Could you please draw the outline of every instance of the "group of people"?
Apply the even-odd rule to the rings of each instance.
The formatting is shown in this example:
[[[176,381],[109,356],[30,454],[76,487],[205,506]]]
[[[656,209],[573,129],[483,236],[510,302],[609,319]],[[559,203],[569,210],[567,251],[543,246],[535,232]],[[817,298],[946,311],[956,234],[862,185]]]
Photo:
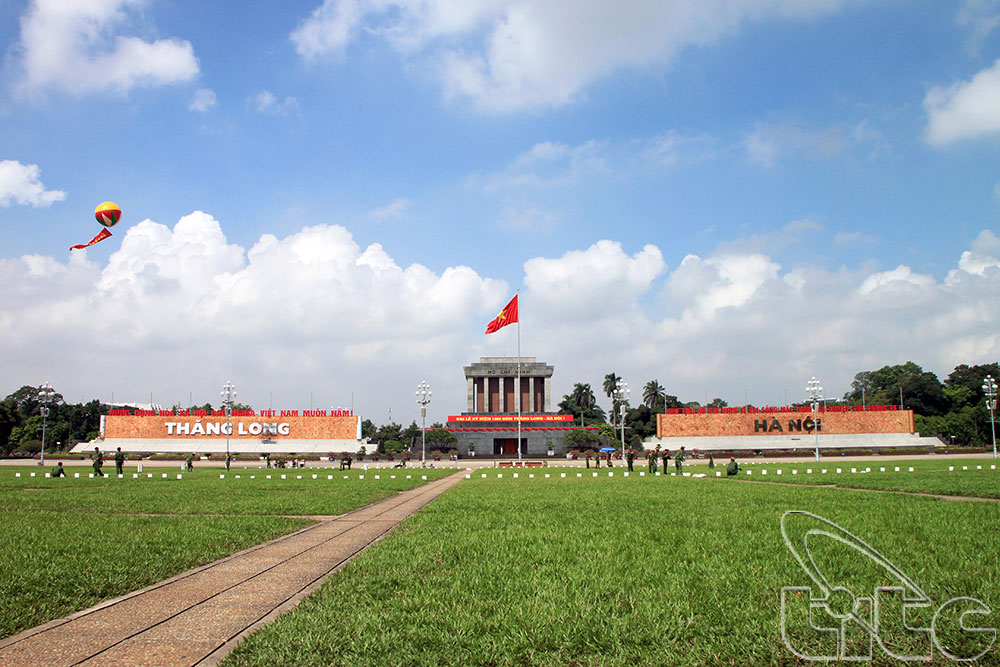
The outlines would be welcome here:
[[[102,477],[106,475],[103,472],[104,456],[99,447],[95,447],[94,453],[92,456],[92,463],[93,473],[95,477]],[[122,475],[125,456],[120,447],[118,447],[114,455],[116,474]],[[50,473],[51,477],[65,477],[66,473],[62,461],[59,461]]]
[[[673,459],[677,474],[682,474],[683,464],[688,457],[686,449],[683,445],[673,456],[669,450],[660,450],[658,446],[655,451],[647,453],[647,465],[649,474],[655,474],[658,470],[660,463],[666,473],[669,460]],[[740,472],[741,468],[734,458],[731,458],[726,470],[727,476],[734,476]],[[626,451],[625,458],[628,470],[633,471],[636,454],[635,450],[630,449]],[[708,452],[708,467],[713,470],[716,466],[713,453]],[[613,467],[612,460],[612,452],[608,451],[606,467]],[[586,456],[586,467],[590,468],[591,455],[589,451]],[[601,458],[599,454],[596,458],[596,467],[601,468]]]

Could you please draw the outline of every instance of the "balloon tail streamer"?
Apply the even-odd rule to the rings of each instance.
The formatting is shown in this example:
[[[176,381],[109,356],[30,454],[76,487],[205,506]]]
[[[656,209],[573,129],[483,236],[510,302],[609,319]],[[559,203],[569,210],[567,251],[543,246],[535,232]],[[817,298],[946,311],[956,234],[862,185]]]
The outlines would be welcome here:
[[[93,245],[103,240],[112,236],[111,232],[107,228],[103,228],[92,240],[85,244],[80,244],[71,246],[70,250],[77,249],[83,249]]]

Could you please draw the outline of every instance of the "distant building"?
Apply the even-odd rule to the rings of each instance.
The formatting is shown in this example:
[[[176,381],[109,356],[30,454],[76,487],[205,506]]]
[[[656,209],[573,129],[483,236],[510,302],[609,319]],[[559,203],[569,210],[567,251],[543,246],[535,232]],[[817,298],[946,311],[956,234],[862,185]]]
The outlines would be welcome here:
[[[518,357],[484,357],[477,363],[464,367],[467,389],[467,409],[459,415],[452,415],[447,418],[446,428],[455,434],[458,441],[457,448],[461,456],[518,456],[518,411],[520,406],[521,418],[521,457],[565,456],[566,448],[563,439],[567,433],[575,429],[573,416],[551,412],[551,379],[555,367],[538,361],[533,357],[520,357],[520,383],[518,383]]]

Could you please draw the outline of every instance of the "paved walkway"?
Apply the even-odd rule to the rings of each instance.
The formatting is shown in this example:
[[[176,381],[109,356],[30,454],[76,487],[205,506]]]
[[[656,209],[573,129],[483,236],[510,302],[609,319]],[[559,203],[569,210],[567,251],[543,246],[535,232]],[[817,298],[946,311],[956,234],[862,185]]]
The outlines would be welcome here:
[[[465,474],[458,473],[255,547],[140,590],[0,641],[0,665],[153,665],[164,666],[216,665],[241,639],[289,609],[320,585],[323,579],[459,481]]]

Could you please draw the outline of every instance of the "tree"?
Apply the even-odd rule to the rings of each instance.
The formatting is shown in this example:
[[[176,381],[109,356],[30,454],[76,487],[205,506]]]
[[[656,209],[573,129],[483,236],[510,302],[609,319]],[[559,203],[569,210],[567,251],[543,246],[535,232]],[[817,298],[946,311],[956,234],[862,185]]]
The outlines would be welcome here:
[[[618,381],[622,379],[613,372],[611,372],[605,376],[604,381],[602,386],[603,390],[608,397],[612,399],[611,421],[612,425],[616,424],[617,415],[619,408],[618,401],[614,398],[617,388]]]
[[[582,429],[575,429],[566,434],[564,438],[564,442],[567,448],[582,451],[588,449],[597,449],[601,443],[600,437],[592,431],[580,428]]]
[[[577,419],[582,418],[581,426],[590,423],[603,422],[605,418],[604,410],[596,404],[596,399],[589,384],[576,383],[571,393],[564,396],[558,407],[561,414],[571,414]]]
[[[457,443],[457,436],[453,433],[444,429],[429,429],[425,435],[427,446],[430,449],[447,450],[456,448]]]
[[[662,402],[665,396],[665,388],[656,380],[654,379],[647,382],[643,390],[643,403],[652,410],[654,410],[658,402]]]
[[[721,408],[728,407],[728,403],[720,398],[716,397],[709,402],[707,406],[709,408]]]

